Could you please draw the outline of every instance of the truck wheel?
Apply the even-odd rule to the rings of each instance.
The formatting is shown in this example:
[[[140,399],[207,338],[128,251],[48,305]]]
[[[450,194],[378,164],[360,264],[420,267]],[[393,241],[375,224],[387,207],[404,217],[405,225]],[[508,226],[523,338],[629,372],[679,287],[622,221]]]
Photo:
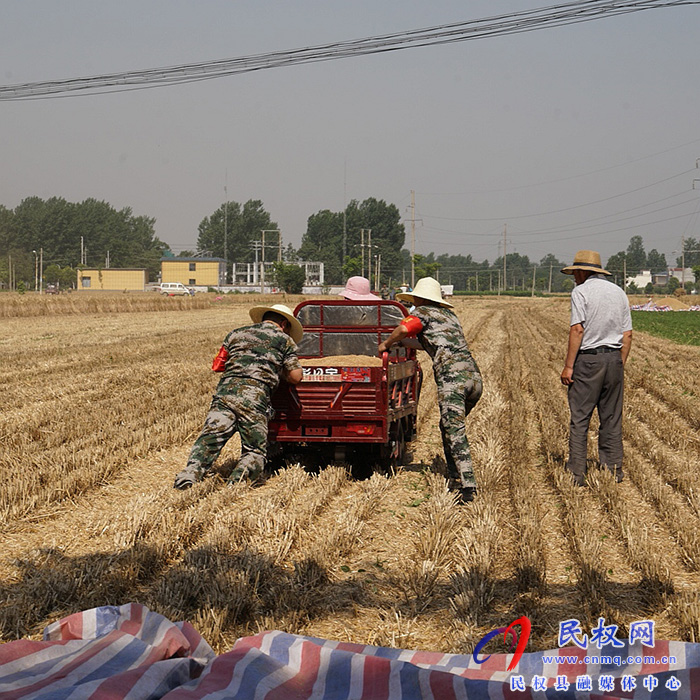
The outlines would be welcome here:
[[[394,472],[402,462],[404,454],[405,444],[405,435],[403,425],[401,421],[397,421],[391,427],[389,440],[387,444],[382,446],[380,452],[380,457],[383,468],[389,472]]]

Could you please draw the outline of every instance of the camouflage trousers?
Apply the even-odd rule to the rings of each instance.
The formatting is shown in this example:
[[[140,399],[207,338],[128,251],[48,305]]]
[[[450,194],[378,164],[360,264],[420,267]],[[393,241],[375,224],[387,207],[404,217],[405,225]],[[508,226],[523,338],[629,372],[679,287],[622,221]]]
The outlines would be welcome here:
[[[239,382],[232,392],[224,396],[214,395],[203,429],[192,448],[186,467],[177,477],[188,476],[195,481],[200,481],[209,470],[228,441],[237,431],[241,434],[241,456],[229,478],[229,482],[236,482],[245,478],[254,479],[261,474],[265,466],[267,446],[269,398],[266,390],[261,383],[254,382]]]
[[[470,448],[466,433],[465,419],[481,397],[483,390],[482,378],[478,371],[464,371],[452,376],[436,378],[438,386],[438,400],[440,412],[440,428],[449,478],[461,481],[461,486],[475,488],[476,484]]]

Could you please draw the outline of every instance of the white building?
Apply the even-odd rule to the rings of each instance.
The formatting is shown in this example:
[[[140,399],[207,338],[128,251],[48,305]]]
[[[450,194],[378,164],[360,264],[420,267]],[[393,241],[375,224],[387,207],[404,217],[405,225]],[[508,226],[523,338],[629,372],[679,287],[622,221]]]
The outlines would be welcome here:
[[[253,287],[261,288],[264,283],[265,291],[272,291],[274,287],[274,268],[275,262],[232,263],[232,285],[238,288]],[[302,267],[305,272],[305,286],[314,287],[324,287],[324,262],[316,262],[300,261],[288,263]]]
[[[642,290],[648,285],[646,284],[653,283],[652,274],[650,270],[642,270],[639,274],[633,277],[628,277],[626,280],[626,285],[627,287],[633,284],[639,289]]]
[[[692,268],[688,267],[684,268],[678,267],[668,269],[669,277],[675,277],[679,282],[683,283],[691,281],[695,282],[694,281],[694,274]]]
[[[675,267],[659,273],[653,273],[649,270],[643,270],[636,276],[627,278],[626,282],[627,286],[634,284],[638,289],[642,290],[650,283],[660,286],[665,286],[669,281],[671,277],[675,277],[681,284],[694,281],[694,276],[692,268],[685,268]]]

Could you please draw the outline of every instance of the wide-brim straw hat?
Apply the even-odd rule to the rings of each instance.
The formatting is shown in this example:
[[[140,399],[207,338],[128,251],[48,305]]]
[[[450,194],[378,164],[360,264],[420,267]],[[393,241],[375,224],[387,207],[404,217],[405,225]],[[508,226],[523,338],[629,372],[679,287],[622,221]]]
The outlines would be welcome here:
[[[598,252],[589,250],[581,250],[576,253],[573,264],[560,270],[562,273],[571,275],[576,270],[584,270],[607,275],[613,274],[602,268],[600,255]]]
[[[403,292],[396,294],[396,299],[403,301],[408,301],[415,305],[415,299],[418,298],[434,302],[443,307],[448,308],[453,308],[453,305],[443,299],[440,283],[435,279],[431,277],[425,277],[418,280],[412,292]]]
[[[357,301],[379,300],[381,298],[371,293],[371,285],[369,280],[360,276],[353,276],[347,280],[345,288],[338,295],[350,300]]]
[[[265,313],[270,312],[274,312],[279,314],[286,318],[291,323],[290,336],[297,344],[301,340],[304,331],[302,325],[298,319],[294,316],[292,311],[287,306],[280,304],[275,304],[271,306],[265,306],[263,305],[252,307],[249,312],[251,318],[254,323],[260,323]]]

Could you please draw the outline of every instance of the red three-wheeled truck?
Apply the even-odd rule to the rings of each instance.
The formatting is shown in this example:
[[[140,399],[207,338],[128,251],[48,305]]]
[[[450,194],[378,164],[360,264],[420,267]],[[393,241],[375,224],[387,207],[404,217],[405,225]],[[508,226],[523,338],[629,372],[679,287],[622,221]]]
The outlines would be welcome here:
[[[273,468],[306,451],[312,453],[316,460],[342,461],[368,468],[377,465],[386,471],[397,467],[402,461],[405,443],[415,437],[417,410],[422,374],[416,355],[416,340],[392,346],[391,352],[378,357],[378,346],[409,312],[400,302],[384,300],[370,301],[319,300],[301,302],[293,312],[305,328],[298,351],[304,370],[303,382],[295,386],[282,382],[272,399],[273,415],[269,423],[269,462]]]

